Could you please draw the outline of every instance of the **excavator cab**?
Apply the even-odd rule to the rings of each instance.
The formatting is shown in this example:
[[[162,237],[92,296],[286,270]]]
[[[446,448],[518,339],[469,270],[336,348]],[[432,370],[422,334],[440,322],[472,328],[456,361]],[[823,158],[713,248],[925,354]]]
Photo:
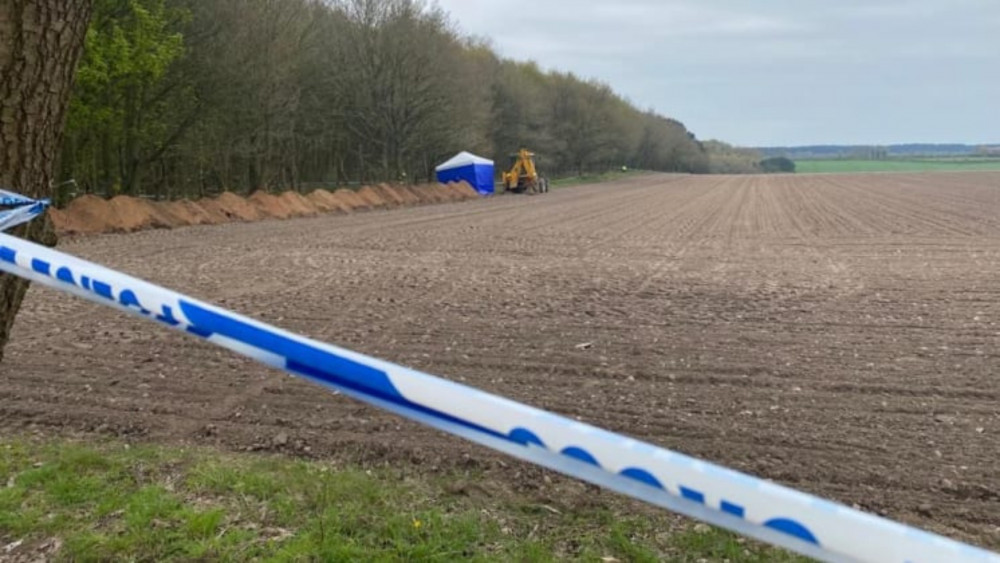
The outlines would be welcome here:
[[[509,171],[502,173],[502,179],[505,191],[513,193],[544,193],[548,191],[548,181],[538,174],[534,160],[534,153],[522,148],[517,154],[511,156],[511,165]]]

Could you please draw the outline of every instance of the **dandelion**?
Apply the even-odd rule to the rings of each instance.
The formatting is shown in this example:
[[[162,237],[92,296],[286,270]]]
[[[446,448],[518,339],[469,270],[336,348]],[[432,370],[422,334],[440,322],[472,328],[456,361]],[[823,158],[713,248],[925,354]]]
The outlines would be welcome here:
[[[423,526],[422,522],[418,519],[414,518],[413,521],[413,526],[415,529],[419,529]]]

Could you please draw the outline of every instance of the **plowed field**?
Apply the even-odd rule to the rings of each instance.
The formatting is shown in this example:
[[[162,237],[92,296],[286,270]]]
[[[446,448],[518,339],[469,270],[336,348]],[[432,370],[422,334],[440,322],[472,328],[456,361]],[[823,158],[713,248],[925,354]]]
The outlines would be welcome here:
[[[434,373],[985,546],[1000,545],[1000,173],[945,173],[920,175],[648,176],[524,197],[507,196],[474,202],[274,222],[206,226],[79,239],[62,245],[65,250],[305,334]],[[293,455],[425,466],[476,465],[497,479],[526,478],[526,469],[471,445],[407,423],[172,332],[36,287],[29,294],[0,371],[0,431],[80,432],[209,444],[235,449],[273,449]]]

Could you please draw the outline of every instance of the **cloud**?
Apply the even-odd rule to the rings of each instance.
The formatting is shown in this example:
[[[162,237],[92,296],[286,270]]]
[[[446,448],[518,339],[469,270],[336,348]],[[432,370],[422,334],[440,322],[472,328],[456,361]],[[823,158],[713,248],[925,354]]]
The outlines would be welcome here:
[[[686,122],[700,137],[717,137],[744,144],[785,144],[826,141],[877,142],[941,139],[991,143],[1000,140],[1000,114],[985,101],[1000,95],[1000,52],[995,34],[1000,17],[1000,3],[993,0],[839,0],[835,2],[802,2],[798,0],[620,0],[612,3],[605,0],[439,0],[465,30],[491,38],[501,53],[515,59],[534,59],[544,68],[564,70],[605,81],[642,107],[651,107]]]
[[[622,26],[629,30],[641,28],[652,35],[677,37],[696,36],[705,38],[718,37],[739,37],[771,35],[789,33],[800,33],[807,30],[806,26],[788,16],[769,16],[730,8],[726,9],[712,7],[696,3],[635,1],[622,3],[603,4],[594,10],[594,15],[600,16],[611,25]]]

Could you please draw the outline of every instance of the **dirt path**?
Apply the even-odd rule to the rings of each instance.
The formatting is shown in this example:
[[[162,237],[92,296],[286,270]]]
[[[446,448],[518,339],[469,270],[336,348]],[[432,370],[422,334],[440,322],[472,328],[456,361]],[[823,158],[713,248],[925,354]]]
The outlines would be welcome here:
[[[299,332],[465,382],[574,417],[984,545],[1000,547],[1000,356],[1000,173],[754,177],[651,176],[530,196],[360,214],[101,236],[67,243],[65,250]],[[0,372],[0,429],[95,432],[373,462],[413,463],[426,468],[472,463],[508,480],[513,470],[488,452],[394,418],[189,339],[46,290],[32,288]]]

